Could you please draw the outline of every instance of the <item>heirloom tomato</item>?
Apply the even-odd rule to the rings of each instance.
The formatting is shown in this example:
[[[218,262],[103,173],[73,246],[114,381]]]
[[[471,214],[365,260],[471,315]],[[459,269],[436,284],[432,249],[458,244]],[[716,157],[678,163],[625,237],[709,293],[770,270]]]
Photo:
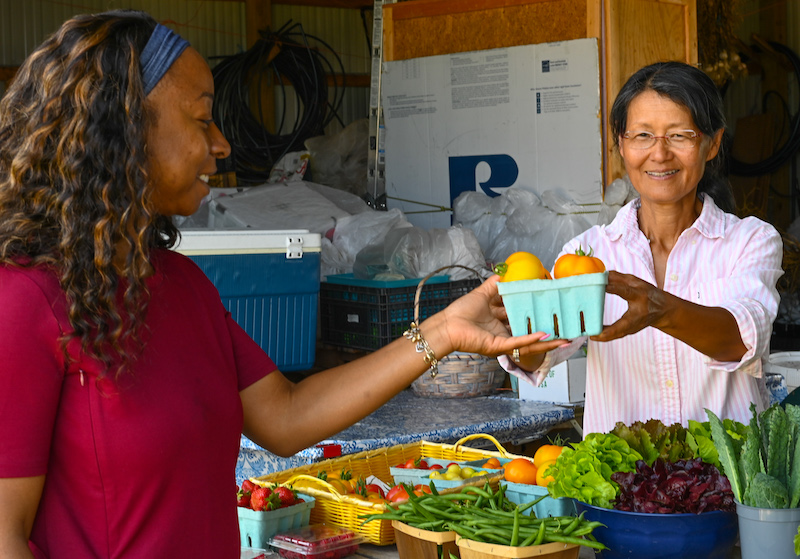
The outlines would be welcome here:
[[[589,254],[585,253],[579,245],[574,254],[565,254],[558,258],[554,266],[553,276],[556,279],[583,274],[604,272],[606,268],[603,262],[598,258],[593,256],[593,250],[589,246]]]
[[[538,257],[531,253],[523,251],[519,251],[510,255],[505,261],[494,266],[494,272],[501,276],[499,280],[504,282],[511,281],[537,279],[550,279],[550,275],[541,262]]]
[[[504,479],[513,483],[518,483],[534,485],[536,482],[537,469],[531,460],[524,458],[516,458],[506,464],[504,470]]]
[[[533,458],[533,462],[539,469],[544,462],[555,461],[560,455],[564,448],[565,447],[555,444],[544,444],[538,448],[534,454]]]

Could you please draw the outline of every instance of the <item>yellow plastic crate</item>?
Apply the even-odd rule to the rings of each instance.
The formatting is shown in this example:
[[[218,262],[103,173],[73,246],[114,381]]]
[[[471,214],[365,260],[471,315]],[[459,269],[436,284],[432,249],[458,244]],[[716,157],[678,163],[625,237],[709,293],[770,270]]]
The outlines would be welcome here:
[[[515,458],[519,456],[507,452],[495,438],[487,434],[474,434],[461,439],[454,444],[445,444],[422,441],[355,453],[250,479],[255,483],[261,485],[276,483],[291,485],[316,498],[315,506],[311,511],[310,523],[326,523],[348,528],[364,536],[368,542],[377,545],[390,545],[396,543],[395,534],[390,521],[374,521],[364,524],[360,516],[383,511],[385,507],[383,503],[370,502],[351,494],[341,494],[331,485],[317,478],[319,472],[338,472],[344,469],[350,470],[354,478],[374,475],[389,485],[393,483],[390,467],[409,459],[424,458],[437,458],[458,461],[478,460],[494,456],[500,458]],[[464,446],[465,443],[477,439],[487,439],[496,446],[497,451],[480,449]],[[489,483],[496,489],[502,475],[489,478]],[[439,493],[456,491],[460,488],[450,488]],[[480,485],[486,484],[486,478],[480,478]],[[466,480],[464,485],[471,484]]]

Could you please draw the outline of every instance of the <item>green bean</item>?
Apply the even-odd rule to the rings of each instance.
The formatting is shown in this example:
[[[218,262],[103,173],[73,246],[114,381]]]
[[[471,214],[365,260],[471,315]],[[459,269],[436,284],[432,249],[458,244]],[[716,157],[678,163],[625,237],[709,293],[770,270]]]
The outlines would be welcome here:
[[[545,533],[545,540],[551,542],[558,542],[570,544],[582,545],[600,550],[606,549],[605,545],[599,542],[571,536],[566,536],[558,534],[549,534]]]
[[[423,522],[416,524],[415,523],[415,527],[424,530],[439,531],[438,528],[442,528],[447,520],[441,519],[435,521]]]
[[[564,529],[563,534],[566,535],[570,535],[578,526],[578,525],[582,523],[584,518],[584,512],[580,512],[582,513],[578,516]]]
[[[510,544],[512,547],[516,547],[519,541],[519,535],[520,521],[519,519],[520,515],[518,507],[514,512],[514,520],[511,537]]]
[[[541,545],[544,538],[545,532],[545,524],[541,523],[538,531],[534,534],[530,536],[523,542],[522,546],[533,545]]]
[[[486,490],[487,489],[480,488],[476,486],[472,486],[466,485],[462,490],[462,492],[470,492],[475,493],[478,495],[484,496],[485,498],[490,499],[494,496],[491,492]]]

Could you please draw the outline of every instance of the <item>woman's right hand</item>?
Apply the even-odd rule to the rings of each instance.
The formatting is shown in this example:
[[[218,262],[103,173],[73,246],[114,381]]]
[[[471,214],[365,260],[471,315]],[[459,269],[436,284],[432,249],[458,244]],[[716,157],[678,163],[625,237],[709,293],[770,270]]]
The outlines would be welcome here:
[[[4,559],[33,559],[33,555],[28,547],[28,543],[44,485],[45,476],[18,478],[0,478],[0,556]]]

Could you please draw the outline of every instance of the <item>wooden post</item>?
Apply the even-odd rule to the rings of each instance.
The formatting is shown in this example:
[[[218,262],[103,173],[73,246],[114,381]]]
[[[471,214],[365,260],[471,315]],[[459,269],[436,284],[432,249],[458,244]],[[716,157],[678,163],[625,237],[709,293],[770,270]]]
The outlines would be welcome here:
[[[247,47],[251,48],[260,39],[260,32],[271,27],[271,0],[245,0],[246,18],[246,35]],[[262,83],[266,84],[257,91],[259,80],[252,80],[250,89],[251,99],[260,98],[260,106],[264,108],[262,114],[254,114],[265,128],[273,134],[277,133],[276,126],[276,117],[274,111],[275,104],[273,87],[275,82],[269,74],[267,79]],[[260,72],[263,68],[252,68],[253,72]],[[252,111],[254,106],[250,105]]]

